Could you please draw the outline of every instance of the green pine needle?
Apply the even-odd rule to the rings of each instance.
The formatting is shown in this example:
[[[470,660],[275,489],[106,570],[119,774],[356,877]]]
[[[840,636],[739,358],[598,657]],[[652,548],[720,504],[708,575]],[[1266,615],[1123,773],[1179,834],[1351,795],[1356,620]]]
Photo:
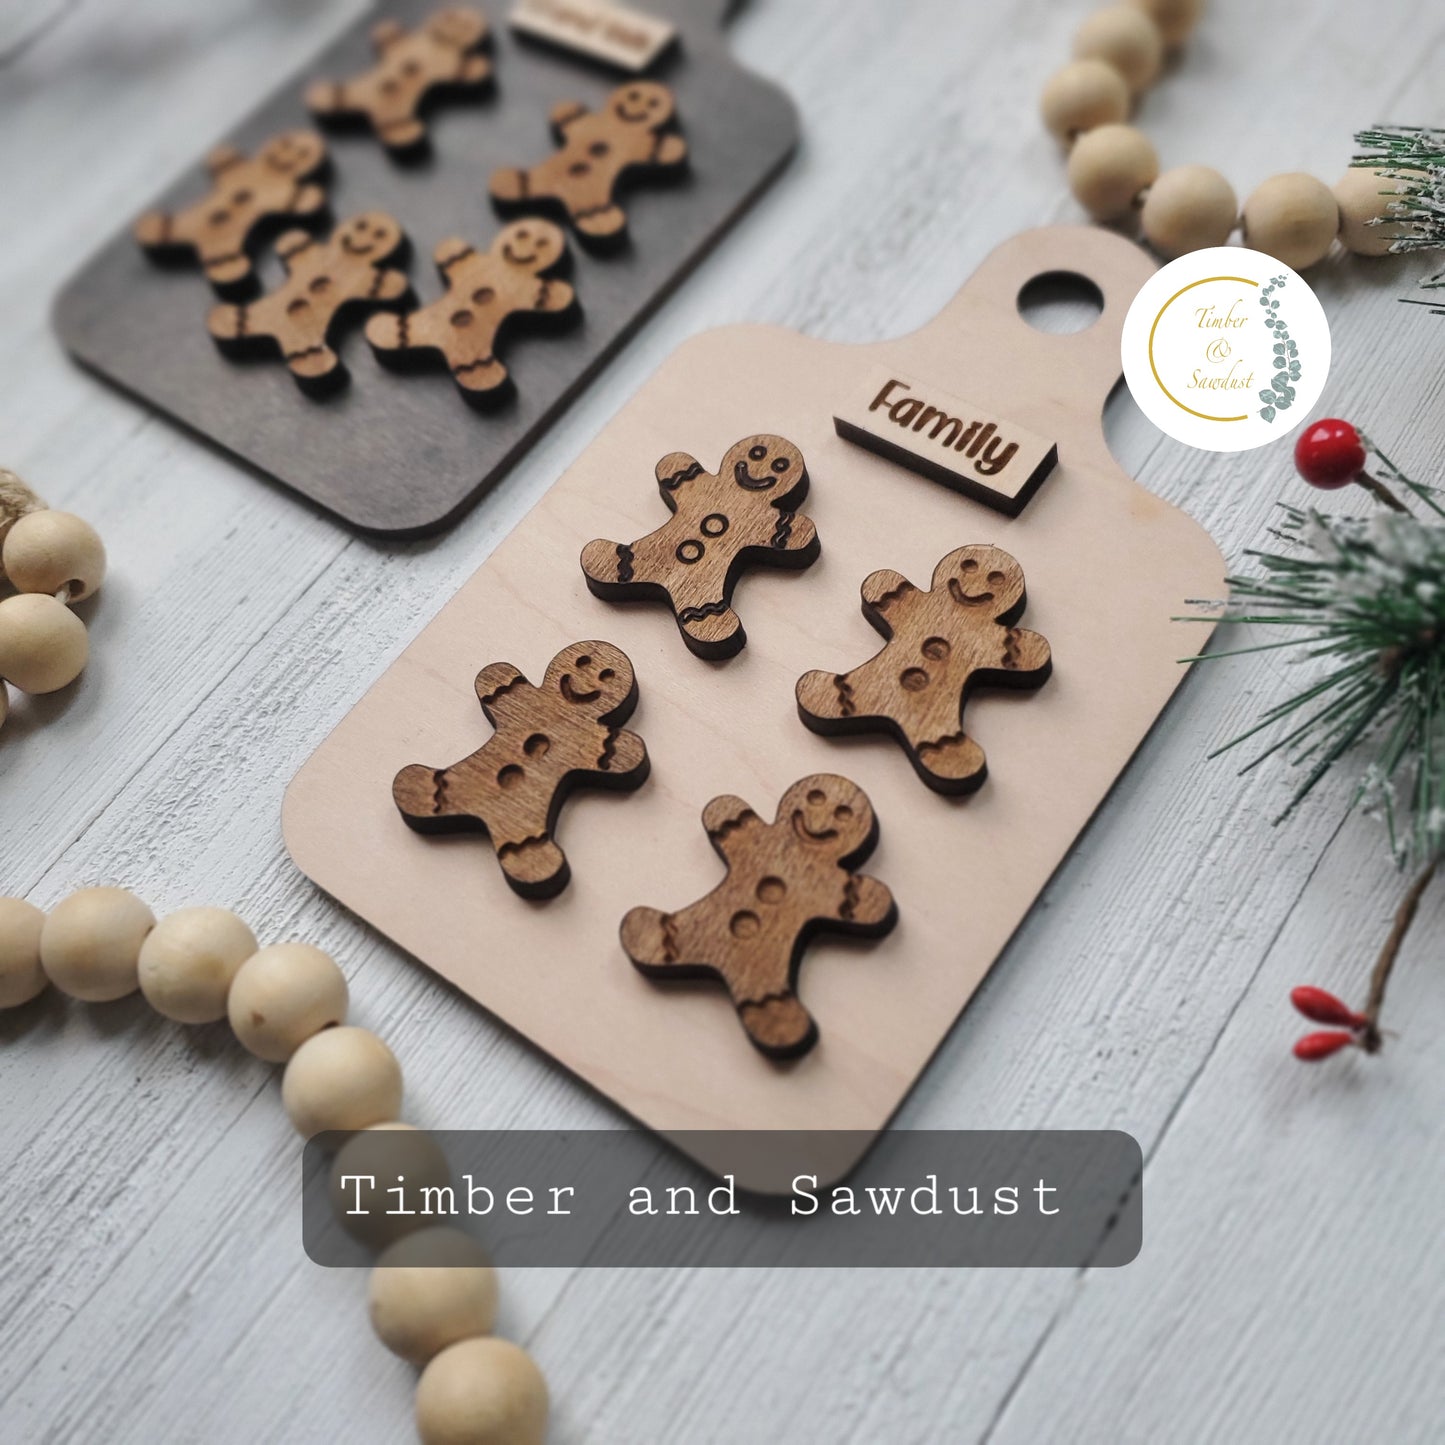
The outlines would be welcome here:
[[[1382,219],[1368,224],[1396,224],[1401,233],[1390,245],[1391,252],[1404,252],[1445,246],[1445,130],[1424,127],[1384,126],[1356,133],[1355,140],[1360,149],[1350,164],[1377,170],[1394,184],[1381,192],[1391,197]],[[1445,271],[1423,281],[1425,286],[1445,286]]]
[[[1217,615],[1218,620],[1292,628],[1291,637],[1204,656],[1201,661],[1285,647],[1296,650],[1291,662],[1310,669],[1311,680],[1210,756],[1214,756],[1282,724],[1285,729],[1244,768],[1245,772],[1280,753],[1304,773],[1280,822],[1320,784],[1338,762],[1359,752],[1367,762],[1354,802],[1383,815],[1396,859],[1424,864],[1445,854],[1445,512],[1435,491],[1411,480],[1372,445],[1376,473],[1417,500],[1426,515],[1382,511],[1365,518],[1344,518],[1281,503],[1280,551],[1250,550],[1256,572],[1227,578],[1231,599]]]

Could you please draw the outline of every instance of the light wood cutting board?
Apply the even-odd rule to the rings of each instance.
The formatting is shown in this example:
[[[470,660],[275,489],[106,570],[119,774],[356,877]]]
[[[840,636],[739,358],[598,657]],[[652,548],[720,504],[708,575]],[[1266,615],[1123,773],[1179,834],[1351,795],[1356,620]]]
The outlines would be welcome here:
[[[1056,227],[1025,233],[994,250],[937,319],[911,336],[863,346],[826,343],[767,326],[739,326],[701,335],[675,353],[341,722],[293,780],[285,801],[283,829],[293,859],[319,885],[654,1130],[852,1129],[862,1141],[885,1125],[1186,674],[1176,659],[1201,641],[1170,621],[1190,598],[1223,596],[1223,559],[1201,527],[1124,475],[1104,443],[1100,411],[1120,372],[1119,341],[1125,310],[1153,267],[1133,244],[1100,229]],[[820,938],[803,961],[799,993],[819,1024],[820,1043],[800,1061],[778,1065],[751,1047],[720,987],[656,984],[635,972],[618,942],[618,921],[635,903],[674,909],[704,894],[722,874],[699,820],[712,796],[737,793],[768,820],[787,785],[811,771],[841,772],[866,789],[883,826],[880,847],[864,867],[894,890],[900,924],[878,944]],[[405,763],[450,764],[489,736],[472,684],[484,663],[508,660],[537,682],[554,652],[578,639],[610,639],[634,661],[642,700],[629,726],[647,740],[652,777],[636,794],[576,793],[557,829],[574,871],[571,886],[551,903],[527,903],[508,889],[485,838],[419,836],[396,813],[390,781]],[[851,668],[881,644],[860,613],[858,585],[872,570],[891,566],[922,587],[945,552],[969,543],[997,543],[1023,564],[1030,601],[1022,622],[1052,644],[1054,675],[1035,693],[980,692],[968,705],[968,728],[987,753],[990,776],[976,795],[949,799],[922,786],[901,747],[885,736],[829,740],[806,731],[795,714],[794,683],[805,670]],[[710,664],[687,652],[666,607],[607,604],[588,593],[577,557],[589,538],[638,538],[665,519],[652,470],[663,454],[682,449],[712,467],[732,443],[755,432],[778,432],[801,447],[813,482],[804,510],[818,525],[822,558],[802,573],[751,571],[735,595],[749,641],[737,658]],[[1018,518],[1006,516],[837,436],[832,418],[881,367],[895,369],[1057,444],[1059,463]],[[1057,271],[1087,276],[1105,302],[1094,325],[1067,336],[1036,331],[1019,316],[1016,297],[1032,278]]]

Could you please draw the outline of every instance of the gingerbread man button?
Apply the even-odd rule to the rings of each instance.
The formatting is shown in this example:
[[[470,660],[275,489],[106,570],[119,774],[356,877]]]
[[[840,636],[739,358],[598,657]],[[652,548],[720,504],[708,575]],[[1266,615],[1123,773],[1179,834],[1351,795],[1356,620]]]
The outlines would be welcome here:
[[[388,150],[402,152],[421,147],[428,137],[422,111],[431,98],[446,90],[474,91],[486,88],[492,77],[491,61],[480,52],[488,40],[488,23],[480,12],[467,6],[438,10],[418,29],[408,33],[396,20],[382,20],[370,32],[378,63],[371,69],[345,82],[318,81],[307,89],[306,106],[319,118],[364,118]]]
[[[308,183],[323,169],[327,159],[324,141],[312,131],[290,131],[270,139],[255,157],[249,158],[232,146],[218,147],[205,161],[213,185],[207,196],[178,212],[149,212],[138,219],[133,230],[138,244],[153,255],[193,254],[215,288],[224,295],[252,284],[254,277],[251,250],[260,224],[270,220],[316,216],[326,205],[326,193],[321,185]]]
[[[347,220],[325,242],[301,230],[289,232],[277,242],[277,251],[287,270],[287,279],[278,289],[249,304],[215,306],[208,319],[208,329],[223,351],[233,355],[253,351],[280,353],[302,389],[317,391],[339,384],[347,373],[328,340],[345,311],[398,303],[410,293],[406,274],[382,265],[401,249],[405,238],[396,220],[382,212],[367,212]]]
[[[853,782],[833,774],[816,774],[794,783],[784,795],[770,825],[739,797],[715,797],[703,811],[703,825],[714,848],[727,866],[727,876],[706,896],[672,914],[648,907],[633,908],[621,922],[620,941],[636,968],[655,979],[713,977],[725,983],[749,1040],[761,1051],[779,1059],[806,1053],[818,1039],[817,1027],[796,993],[799,965],[810,938],[823,930],[877,939],[895,926],[898,911],[889,889],[876,879],[851,871],[875,849],[879,830],[869,799]]]
[[[820,554],[814,523],[793,508],[805,498],[810,480],[799,448],[780,436],[760,433],[736,443],[726,454],[716,475],[687,453],[670,453],[658,462],[655,473],[663,501],[674,515],[665,525],[631,544],[595,539],[582,550],[581,561],[589,590],[605,600],[662,600],[672,607],[685,644],[697,655],[712,659],[733,656],[747,641],[741,620],[731,607],[732,593],[745,567],[761,564],[798,570],[808,567]]]
[[[1037,689],[1051,674],[1050,646],[1041,635],[1013,626],[1026,607],[1024,574],[1016,559],[994,546],[978,545],[960,548],[944,557],[934,569],[931,589],[923,592],[894,570],[874,571],[861,586],[864,617],[889,641],[873,658],[847,673],[810,672],[799,680],[795,693],[801,721],[812,730],[825,735],[887,730],[899,738],[920,778],[938,793],[971,793],[986,780],[985,753],[961,726],[964,703],[977,686]]]
[[[493,173],[490,189],[493,200],[506,209],[554,208],[565,215],[581,236],[599,246],[620,242],[625,236],[628,216],[616,198],[623,182],[641,178],[659,179],[682,172],[689,149],[681,136],[667,129],[676,115],[675,97],[669,87],[653,81],[634,81],[614,90],[602,111],[593,114],[576,102],[564,102],[553,109],[550,121],[561,149],[552,157],[528,169],[506,168]]]
[[[479,405],[504,397],[510,388],[510,374],[496,354],[499,337],[512,319],[569,323],[578,317],[575,293],[567,282],[546,276],[567,257],[566,237],[558,226],[536,217],[512,223],[501,231],[489,250],[481,253],[461,239],[445,239],[434,251],[436,263],[447,288],[444,297],[415,311],[399,315],[378,315],[369,321],[365,335],[381,361],[402,366],[414,359],[433,357],[445,363],[465,399]]]
[[[560,893],[571,877],[568,861],[554,837],[558,816],[569,792],[580,785],[632,791],[648,776],[649,759],[641,737],[620,727],[635,710],[638,693],[632,663],[617,647],[603,641],[570,644],[550,661],[540,688],[532,685],[517,668],[504,662],[487,665],[476,677],[475,688],[484,713],[495,729],[494,736],[468,757],[450,767],[406,766],[395,777],[392,796],[406,823],[421,833],[481,830],[488,835],[508,884],[523,897],[542,899]]]

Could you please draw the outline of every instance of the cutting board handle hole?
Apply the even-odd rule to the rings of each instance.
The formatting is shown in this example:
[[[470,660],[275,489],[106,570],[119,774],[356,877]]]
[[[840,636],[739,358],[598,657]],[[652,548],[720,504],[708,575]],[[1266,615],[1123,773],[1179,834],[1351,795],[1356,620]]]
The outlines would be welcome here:
[[[1020,290],[1016,299],[1019,314],[1035,329],[1050,334],[1069,334],[1082,331],[1093,325],[1105,307],[1101,289],[1089,278],[1071,271],[1051,271],[1032,277]]]

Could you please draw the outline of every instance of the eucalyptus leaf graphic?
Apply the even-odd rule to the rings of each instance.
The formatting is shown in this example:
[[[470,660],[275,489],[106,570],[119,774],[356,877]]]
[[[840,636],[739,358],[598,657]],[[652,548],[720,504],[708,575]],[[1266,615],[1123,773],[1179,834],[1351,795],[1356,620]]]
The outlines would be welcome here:
[[[1279,313],[1279,301],[1273,294],[1284,287],[1287,278],[1282,275],[1272,278],[1262,290],[1259,299],[1260,306],[1265,309],[1265,326],[1275,337],[1272,348],[1274,364],[1278,369],[1272,378],[1272,388],[1260,391],[1259,396],[1264,404],[1258,414],[1266,423],[1273,422],[1278,411],[1288,410],[1295,398],[1295,390],[1291,383],[1299,380],[1302,368],[1298,358],[1298,347],[1289,334],[1285,320]]]

